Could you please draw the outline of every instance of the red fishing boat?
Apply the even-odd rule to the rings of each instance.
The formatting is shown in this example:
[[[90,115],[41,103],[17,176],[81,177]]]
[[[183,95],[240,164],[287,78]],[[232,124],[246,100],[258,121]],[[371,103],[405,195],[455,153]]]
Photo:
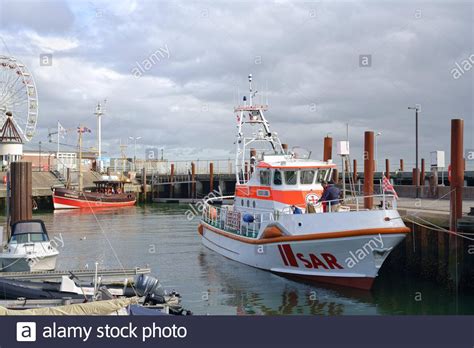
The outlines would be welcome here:
[[[132,192],[125,192],[124,182],[117,177],[111,176],[103,176],[99,181],[94,181],[95,187],[83,190],[82,155],[82,137],[83,133],[91,133],[89,128],[81,126],[77,129],[79,136],[79,159],[78,163],[79,169],[79,184],[77,190],[66,187],[53,188],[53,201],[55,209],[71,209],[112,208],[129,206],[133,206],[136,202],[136,195]]]
[[[132,206],[136,203],[136,195],[132,192],[128,193],[124,192],[124,183],[119,180],[102,179],[104,180],[94,181],[95,188],[88,189],[81,191],[65,188],[53,188],[53,201],[55,209],[69,209],[74,208],[78,209],[101,208],[108,208]]]

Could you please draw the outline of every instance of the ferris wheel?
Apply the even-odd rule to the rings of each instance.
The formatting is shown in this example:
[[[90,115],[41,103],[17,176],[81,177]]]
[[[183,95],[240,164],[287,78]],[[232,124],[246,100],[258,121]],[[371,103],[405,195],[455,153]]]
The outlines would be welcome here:
[[[0,126],[3,125],[7,117],[11,116],[18,130],[25,141],[29,141],[33,138],[36,129],[38,114],[38,99],[36,87],[33,76],[24,64],[12,57],[0,55]]]

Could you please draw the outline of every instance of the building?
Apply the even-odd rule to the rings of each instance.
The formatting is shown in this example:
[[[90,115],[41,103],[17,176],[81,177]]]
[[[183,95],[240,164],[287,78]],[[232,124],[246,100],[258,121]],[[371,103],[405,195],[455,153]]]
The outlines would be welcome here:
[[[0,130],[0,157],[2,169],[3,170],[8,167],[9,163],[20,160],[23,154],[23,140],[14,123],[12,115],[10,112],[7,112],[5,122]]]

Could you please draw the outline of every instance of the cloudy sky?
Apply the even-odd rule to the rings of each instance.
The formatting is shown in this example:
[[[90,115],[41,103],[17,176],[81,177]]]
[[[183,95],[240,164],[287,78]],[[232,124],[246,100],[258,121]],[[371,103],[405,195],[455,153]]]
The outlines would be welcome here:
[[[103,148],[111,156],[119,154],[119,141],[126,142],[129,136],[141,136],[137,152],[142,157],[146,147],[164,148],[165,157],[187,159],[227,158],[232,156],[235,121],[232,108],[247,88],[247,74],[253,73],[257,89],[269,99],[270,111],[267,115],[284,142],[309,148],[317,158],[322,156],[322,139],[328,132],[337,140],[344,140],[348,122],[352,156],[361,160],[364,130],[372,130],[383,133],[378,139],[379,158],[391,158],[394,167],[400,157],[411,167],[414,162],[414,112],[407,110],[408,105],[421,105],[420,124],[421,156],[427,158],[432,150],[449,150],[450,118],[465,119],[465,147],[473,148],[473,68],[469,69],[469,58],[474,64],[473,23],[474,12],[472,2],[429,2],[369,1],[365,2],[235,1],[225,2],[181,1],[48,1],[0,0],[0,54],[13,55],[28,65],[35,77],[40,99],[40,110],[37,134],[28,147],[35,148],[39,141],[47,142],[48,128],[55,128],[58,120],[68,129],[81,123],[93,129],[87,145],[94,146],[96,123],[93,113],[97,101],[107,98],[107,113],[103,120]],[[52,66],[42,66],[39,59],[41,54],[52,54]],[[370,55],[371,66],[360,66],[361,55]],[[71,133],[64,142],[76,144],[76,135]],[[464,69],[454,78],[456,62]],[[153,66],[142,64],[154,54]]]

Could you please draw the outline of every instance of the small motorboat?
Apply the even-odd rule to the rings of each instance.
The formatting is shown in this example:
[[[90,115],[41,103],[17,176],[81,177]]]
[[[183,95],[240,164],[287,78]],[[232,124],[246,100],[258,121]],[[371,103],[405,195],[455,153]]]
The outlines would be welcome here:
[[[132,285],[127,279],[123,284],[118,283],[105,286],[100,284],[100,279],[95,284],[75,282],[78,280],[72,272],[70,276],[62,276],[61,282],[44,282],[9,279],[0,279],[0,292],[4,300],[11,300],[24,299],[25,301],[32,300],[58,300],[62,299],[81,300],[85,302],[94,301],[101,301],[119,298],[125,298],[138,297],[139,300],[133,309],[135,313],[141,312],[139,308],[154,310],[166,307],[167,313],[177,315],[187,315],[192,313],[181,306],[181,295],[175,291],[168,292],[163,288],[157,278],[143,274],[138,276]]]
[[[43,220],[27,220],[14,223],[11,228],[11,235],[6,246],[0,254],[0,258],[1,270],[5,272],[21,272],[50,271],[55,269],[57,256],[59,255],[59,251],[53,246],[50,240],[45,226]]]

